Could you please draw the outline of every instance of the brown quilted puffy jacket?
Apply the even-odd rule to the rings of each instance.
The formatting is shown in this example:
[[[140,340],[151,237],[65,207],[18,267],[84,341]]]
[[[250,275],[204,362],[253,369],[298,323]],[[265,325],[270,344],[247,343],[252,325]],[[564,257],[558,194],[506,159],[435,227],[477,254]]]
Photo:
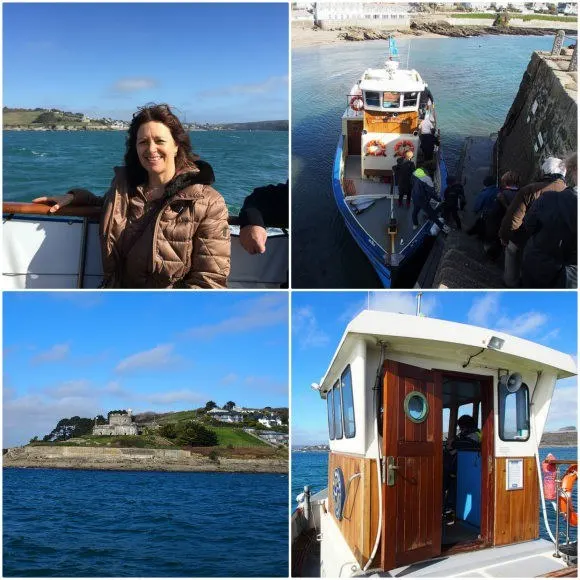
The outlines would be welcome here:
[[[104,277],[102,288],[225,288],[230,269],[230,236],[227,207],[221,194],[207,184],[199,182],[204,180],[199,170],[178,174],[167,184],[163,199],[153,203],[158,205],[146,212],[148,206],[141,186],[131,195],[127,184],[125,167],[116,167],[111,187],[103,198],[82,189],[71,189],[75,205],[102,205],[100,225],[101,246]],[[211,166],[204,164],[212,175]]]

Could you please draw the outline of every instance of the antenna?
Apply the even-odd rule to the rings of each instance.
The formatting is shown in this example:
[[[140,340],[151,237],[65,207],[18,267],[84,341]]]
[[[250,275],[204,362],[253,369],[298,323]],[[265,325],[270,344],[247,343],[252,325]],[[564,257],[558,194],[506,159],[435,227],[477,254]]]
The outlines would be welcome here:
[[[370,310],[370,291],[367,291],[367,309]]]
[[[423,292],[418,292],[417,295],[417,309],[416,316],[421,316],[421,299]]]
[[[409,59],[411,47],[411,39],[409,39],[408,49],[407,56],[407,63],[406,68],[408,71],[409,67]]]

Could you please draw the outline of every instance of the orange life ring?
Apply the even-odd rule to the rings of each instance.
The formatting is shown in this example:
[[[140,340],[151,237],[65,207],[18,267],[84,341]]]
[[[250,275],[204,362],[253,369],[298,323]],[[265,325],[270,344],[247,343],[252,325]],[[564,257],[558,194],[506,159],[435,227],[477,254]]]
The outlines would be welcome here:
[[[366,151],[366,155],[373,156],[386,156],[386,147],[385,143],[379,140],[371,140],[367,142],[365,147]]]
[[[578,522],[578,514],[573,510],[572,499],[572,490],[578,477],[577,470],[577,464],[575,464],[570,466],[564,474],[561,485],[563,491],[566,492],[566,495],[560,496],[558,504],[559,509],[566,519],[568,516],[568,506],[570,509],[570,525],[577,526]]]
[[[406,151],[415,152],[415,147],[412,141],[406,140],[401,140],[395,144],[394,148],[394,152],[395,156],[400,157],[404,155]]]
[[[355,111],[361,111],[364,107],[364,103],[361,95],[356,95],[351,98],[350,103],[350,107]]]

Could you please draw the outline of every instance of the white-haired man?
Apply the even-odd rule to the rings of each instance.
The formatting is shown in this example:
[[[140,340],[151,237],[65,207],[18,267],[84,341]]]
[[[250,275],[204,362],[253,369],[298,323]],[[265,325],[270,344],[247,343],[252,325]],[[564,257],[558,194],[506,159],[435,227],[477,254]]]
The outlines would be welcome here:
[[[527,212],[534,202],[541,197],[545,191],[563,191],[566,187],[565,177],[566,169],[564,160],[549,156],[541,165],[542,180],[531,183],[519,189],[507,210],[502,220],[498,235],[503,245],[506,246],[505,257],[504,283],[509,287],[517,287],[520,282],[521,251],[527,238],[521,229],[522,224]]]
[[[534,203],[526,214],[521,228],[525,237],[528,238],[523,251],[522,272],[522,282],[525,288],[577,288],[577,154],[573,153],[566,161],[568,179],[571,185],[562,191],[547,191]]]

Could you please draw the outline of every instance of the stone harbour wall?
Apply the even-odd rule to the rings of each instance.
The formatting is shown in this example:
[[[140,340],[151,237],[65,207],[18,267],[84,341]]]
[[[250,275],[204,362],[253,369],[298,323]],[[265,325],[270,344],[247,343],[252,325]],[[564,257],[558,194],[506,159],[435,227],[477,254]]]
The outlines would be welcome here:
[[[499,175],[508,170],[519,171],[524,184],[538,178],[540,165],[546,158],[552,156],[562,158],[577,150],[577,71],[568,71],[573,52],[565,48],[560,56],[552,56],[547,52],[534,52],[526,71],[523,76],[518,92],[498,136],[495,153],[495,163],[499,168]]]

